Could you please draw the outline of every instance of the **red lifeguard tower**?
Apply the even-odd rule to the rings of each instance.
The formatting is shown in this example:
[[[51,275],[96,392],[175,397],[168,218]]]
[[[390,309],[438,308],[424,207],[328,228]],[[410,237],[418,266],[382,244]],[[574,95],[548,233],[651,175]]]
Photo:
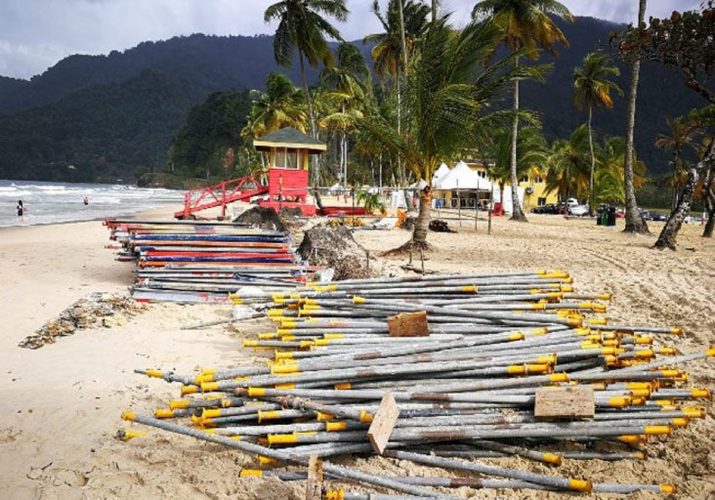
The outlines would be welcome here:
[[[325,144],[293,128],[288,127],[268,134],[254,141],[254,146],[257,150],[268,153],[269,164],[266,180],[265,172],[223,182],[219,184],[185,193],[185,209],[176,213],[174,217],[181,219],[192,217],[196,212],[210,208],[221,207],[222,216],[225,216],[226,206],[236,201],[255,202],[264,207],[271,207],[278,211],[284,208],[299,208],[305,217],[317,214],[315,205],[307,203],[309,176],[309,159],[311,155],[320,154],[328,149]]]
[[[297,130],[289,127],[268,134],[254,141],[254,146],[256,150],[268,153],[269,160],[268,179],[268,199],[263,199],[259,201],[260,206],[271,207],[278,211],[284,208],[298,208],[302,211],[303,215],[312,216],[316,214],[316,205],[305,203],[308,193],[310,156],[326,151],[327,147],[324,143]]]

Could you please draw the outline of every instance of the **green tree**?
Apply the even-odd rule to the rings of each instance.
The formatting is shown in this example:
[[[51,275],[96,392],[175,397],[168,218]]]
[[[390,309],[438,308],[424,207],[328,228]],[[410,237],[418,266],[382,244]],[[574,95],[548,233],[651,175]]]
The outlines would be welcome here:
[[[593,108],[600,108],[611,109],[613,105],[611,90],[623,95],[622,91],[618,85],[608,78],[621,75],[619,69],[611,63],[611,58],[606,54],[595,52],[590,52],[584,58],[582,66],[575,68],[573,78],[575,93],[574,101],[576,108],[581,111],[586,109],[588,113],[588,125],[589,145],[591,161],[589,191],[589,212],[592,217],[595,212],[595,193],[594,184],[595,180],[596,160],[593,143],[592,120]]]
[[[298,53],[305,95],[310,121],[312,134],[315,138],[317,133],[310,92],[308,86],[305,64],[306,60],[311,67],[317,67],[321,64],[331,66],[334,61],[326,38],[342,41],[339,31],[323,16],[331,17],[340,22],[346,21],[349,13],[344,0],[283,0],[269,6],[265,11],[264,18],[266,23],[278,20],[278,25],[274,38],[274,56],[277,63],[286,67],[291,67],[294,52]]]
[[[625,232],[644,234],[650,233],[647,224],[638,209],[633,180],[634,172],[633,168],[634,162],[634,138],[637,91],[640,74],[641,56],[636,51],[631,58],[631,78],[628,99],[627,121],[626,128],[626,146],[624,172],[625,193],[626,197],[625,224]],[[639,0],[638,24],[636,29],[639,33],[644,22],[646,6],[646,0]]]
[[[285,127],[292,127],[304,132],[308,127],[308,117],[302,91],[293,84],[289,77],[281,73],[270,73],[266,80],[266,92],[252,92],[252,102],[247,124],[241,132],[242,137],[256,138]]]
[[[362,117],[362,108],[370,89],[370,72],[360,51],[353,44],[345,43],[339,46],[337,53],[337,63],[334,67],[325,68],[321,74],[321,86],[328,91],[323,94],[327,100],[334,102],[336,105],[330,113],[319,121],[319,126],[331,129],[337,132],[340,138],[339,142],[340,150],[340,176],[345,184],[348,180],[347,173],[349,144],[348,133],[354,126],[356,118]]]
[[[408,69],[408,62],[412,59],[419,40],[423,37],[428,25],[428,18],[430,10],[428,6],[413,0],[389,0],[386,11],[382,13],[378,0],[374,0],[372,6],[373,12],[378,19],[383,28],[383,32],[367,35],[362,42],[375,44],[371,51],[375,73],[384,80],[388,76],[393,80],[396,100],[396,126],[399,134],[402,130],[402,81]],[[398,158],[398,177],[401,184],[406,181],[400,158]]]
[[[522,54],[534,60],[539,58],[539,47],[553,53],[555,44],[569,45],[563,33],[555,23],[551,15],[570,20],[572,16],[568,9],[558,1],[552,0],[479,0],[473,10],[473,17],[489,16],[490,21],[501,31],[504,44],[516,55],[514,63],[518,68]],[[513,96],[513,106],[514,110],[512,130],[511,173],[511,186],[518,186],[517,165],[517,152],[519,121],[519,79],[514,81]],[[513,220],[527,221],[518,199],[518,190],[512,188]]]
[[[548,150],[541,128],[533,125],[523,128],[518,136],[517,153],[517,175],[519,179],[546,165],[549,157]],[[493,164],[488,168],[490,177],[494,179],[499,184],[500,202],[504,203],[504,185],[511,180],[511,131],[505,128],[495,135],[493,143],[484,148],[488,157],[493,160]]]
[[[601,158],[595,175],[594,196],[596,203],[625,203],[625,191],[623,173],[625,158],[625,139],[621,137],[606,137],[600,151]],[[634,157],[634,185],[635,189],[642,187],[646,180],[646,164]]]
[[[699,9],[682,13],[674,12],[669,19],[650,19],[650,26],[645,26],[641,17],[638,29],[631,28],[621,36],[620,48],[622,52],[639,61],[641,57],[678,68],[685,78],[685,85],[704,98],[707,103],[706,107],[696,113],[709,130],[706,148],[698,163],[688,168],[688,179],[677,206],[672,212],[653,247],[660,249],[668,248],[675,250],[677,235],[691,207],[697,187],[702,179],[709,178],[715,159],[715,134],[711,133],[715,122],[712,118],[712,109],[715,104],[715,93],[712,89],[712,76],[715,66],[715,3],[710,0]]]
[[[678,201],[678,191],[685,185],[683,173],[685,171],[684,166],[683,151],[687,146],[694,147],[696,144],[697,138],[702,130],[701,124],[697,121],[689,120],[685,117],[681,117],[674,120],[668,119],[667,121],[670,132],[669,134],[658,134],[655,143],[656,146],[663,149],[671,150],[673,155],[670,182],[672,189],[671,211],[676,208]]]
[[[547,160],[546,191],[551,192],[556,191],[560,200],[564,201],[571,197],[578,197],[588,192],[590,162],[588,132],[586,125],[582,125],[573,131],[568,139],[558,139],[553,143]]]
[[[491,24],[473,22],[461,31],[456,31],[442,18],[431,24],[419,44],[418,51],[406,81],[405,103],[406,133],[400,134],[381,116],[371,113],[359,122],[361,133],[368,136],[370,140],[404,159],[407,166],[417,178],[430,183],[434,171],[442,161],[453,159],[472,149],[489,134],[499,119],[512,114],[505,111],[494,111],[492,106],[508,87],[514,78],[537,74],[534,70],[520,69],[513,63],[516,56],[511,55],[486,67],[480,67],[479,62],[485,60],[500,40],[500,32]],[[422,197],[418,216],[412,238],[403,248],[415,247],[427,248],[426,239],[430,213],[430,197],[426,191]]]

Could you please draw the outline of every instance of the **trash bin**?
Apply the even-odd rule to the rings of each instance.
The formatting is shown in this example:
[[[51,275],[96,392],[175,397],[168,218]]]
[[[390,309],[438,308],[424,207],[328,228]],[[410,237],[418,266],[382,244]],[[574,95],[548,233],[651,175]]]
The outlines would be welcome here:
[[[608,226],[612,227],[616,225],[616,212],[615,207],[609,207],[607,214],[607,226]]]

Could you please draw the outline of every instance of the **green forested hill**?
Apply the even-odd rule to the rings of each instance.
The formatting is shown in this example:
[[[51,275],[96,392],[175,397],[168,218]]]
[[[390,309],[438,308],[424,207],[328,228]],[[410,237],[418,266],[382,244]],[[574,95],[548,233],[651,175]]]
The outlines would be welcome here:
[[[134,172],[140,168],[161,168],[165,163],[166,152],[172,138],[185,119],[187,110],[203,98],[203,92],[194,88],[191,82],[156,70],[148,70],[122,83],[94,86],[86,90],[73,93],[49,105],[16,113],[0,119],[0,178],[16,178],[40,180],[107,181],[134,179]]]
[[[192,107],[203,102],[214,92],[262,88],[268,73],[277,69],[273,58],[272,37],[225,37],[194,35],[158,42],[145,42],[132,49],[103,56],[70,56],[29,81],[0,77],[0,178],[68,180],[135,180],[141,172],[169,170],[168,153],[172,140],[181,130]],[[563,28],[572,46],[560,50],[558,57],[544,56],[543,61],[553,61],[554,69],[544,84],[526,83],[523,87],[523,105],[540,112],[547,137],[565,136],[586,119],[572,107],[572,69],[580,63],[585,53],[599,46],[608,48],[609,34],[623,26],[589,18],[578,18]],[[652,147],[656,134],[665,130],[665,117],[683,115],[701,100],[683,87],[679,75],[658,65],[644,65],[641,77],[637,123],[637,146],[639,158],[646,160],[652,175],[668,170],[668,156]],[[623,135],[625,126],[625,99],[618,98],[613,112],[596,112],[593,124],[598,134]],[[206,146],[195,143],[204,135],[197,135],[191,150],[182,157],[198,163],[186,167],[196,173],[207,166],[197,164],[208,160],[193,153]],[[624,71],[621,82],[626,90],[628,72]],[[289,73],[296,83],[299,78],[295,69]],[[369,49],[358,43],[366,54]]]

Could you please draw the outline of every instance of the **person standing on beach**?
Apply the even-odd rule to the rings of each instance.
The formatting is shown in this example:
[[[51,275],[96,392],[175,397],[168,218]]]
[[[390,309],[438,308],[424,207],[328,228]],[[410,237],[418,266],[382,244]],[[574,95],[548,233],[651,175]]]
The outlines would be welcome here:
[[[24,208],[23,201],[18,199],[18,203],[16,208],[17,212],[17,216],[19,217],[21,221],[24,221],[24,213],[25,209]]]

